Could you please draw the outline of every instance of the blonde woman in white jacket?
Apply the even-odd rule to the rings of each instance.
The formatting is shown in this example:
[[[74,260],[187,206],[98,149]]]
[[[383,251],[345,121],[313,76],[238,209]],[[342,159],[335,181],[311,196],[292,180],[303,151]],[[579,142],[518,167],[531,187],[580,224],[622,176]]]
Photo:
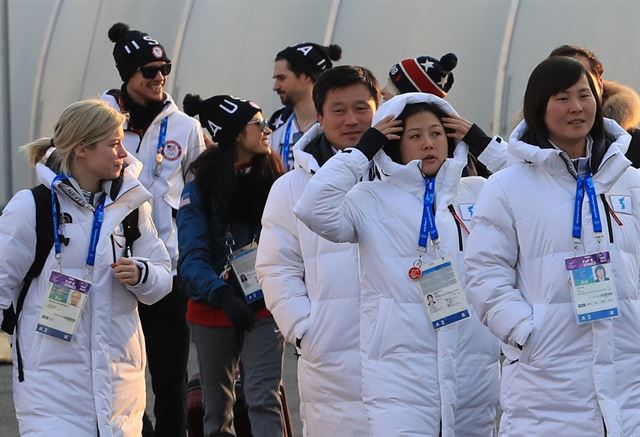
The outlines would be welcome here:
[[[485,180],[476,177],[460,179],[466,163],[467,145],[448,142],[441,118],[447,114],[458,115],[448,103],[436,96],[419,93],[407,93],[393,98],[381,106],[374,119],[374,128],[367,130],[357,146],[331,158],[309,182],[294,211],[300,220],[321,236],[333,242],[358,243],[361,290],[360,331],[364,400],[373,436],[406,435],[441,436],[493,436],[498,394],[498,343],[466,304],[462,254],[475,201]],[[399,140],[395,147],[392,141],[385,149],[393,158],[381,151],[374,158],[384,180],[359,183],[373,156],[388,140]],[[439,270],[459,277],[457,288],[449,276],[449,289],[423,289],[422,285],[433,284],[430,274]],[[441,264],[442,257],[447,257],[449,264]]]
[[[66,108],[57,122],[53,138],[44,138],[25,146],[29,159],[35,165],[38,180],[53,192],[51,198],[54,243],[39,276],[33,279],[26,295],[13,338],[14,346],[19,343],[22,368],[18,369],[18,359],[15,348],[13,388],[15,408],[21,436],[140,436],[145,405],[145,345],[137,310],[138,301],[151,304],[165,296],[171,288],[171,264],[166,249],[157,236],[150,214],[150,195],[135,178],[134,168],[140,170],[139,162],[126,167],[126,162],[134,163],[122,146],[124,116],[101,101],[89,100],[72,104]],[[29,190],[22,190],[11,199],[0,218],[0,309],[6,310],[17,302],[22,282],[36,254],[36,211],[34,197]],[[123,219],[137,208],[139,236],[133,243],[130,254],[124,251]]]
[[[580,62],[564,57],[553,57],[541,62],[531,74],[524,99],[524,120],[514,131],[509,142],[510,153],[520,158],[520,163],[494,175],[487,183],[478,201],[473,229],[466,251],[466,262],[471,300],[484,324],[501,340],[505,357],[501,390],[502,415],[500,429],[502,436],[635,436],[640,434],[640,307],[638,291],[640,286],[640,176],[624,157],[631,137],[612,120],[604,119],[593,81]],[[603,268],[609,280],[597,281],[598,274]]]

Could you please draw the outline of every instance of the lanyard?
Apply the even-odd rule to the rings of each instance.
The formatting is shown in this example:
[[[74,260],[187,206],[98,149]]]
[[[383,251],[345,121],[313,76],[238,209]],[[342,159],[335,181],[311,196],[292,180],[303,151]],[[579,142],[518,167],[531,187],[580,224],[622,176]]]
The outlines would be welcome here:
[[[289,161],[289,151],[290,147],[291,131],[292,123],[296,120],[295,112],[288,122],[286,127],[281,153],[282,151],[282,158],[283,162],[288,170],[290,170]]]
[[[96,250],[104,217],[104,205],[106,197],[104,195],[101,201],[94,213],[94,217],[86,264],[91,272],[95,262]],[[59,232],[58,209],[56,200],[55,185],[58,182],[68,178],[63,174],[59,174],[54,179],[51,185],[51,196],[53,223],[53,232],[55,252],[55,256],[60,265],[61,251],[61,244]]]
[[[593,231],[596,236],[602,236],[602,224],[597,204],[597,198],[591,174],[584,177],[577,176],[577,183],[574,209],[573,230],[572,234],[575,241],[581,239],[582,221],[582,210],[584,195],[585,191],[586,191],[593,223]]]
[[[435,178],[425,178],[425,188],[423,212],[420,230],[420,235],[418,243],[419,248],[426,249],[428,238],[429,236],[433,243],[438,243],[439,237],[435,222],[435,218],[433,212],[433,208],[435,197]]]
[[[164,157],[163,153],[165,144],[167,128],[168,124],[168,116],[161,121],[159,136],[157,147],[157,151],[155,160],[156,162],[153,168],[153,173],[156,177],[160,175],[162,168],[162,164]]]
[[[234,253],[233,248],[236,244],[231,229],[230,225],[228,225],[224,235],[225,245],[228,251],[227,258],[223,271],[219,276],[224,280],[228,280],[231,269],[231,265],[234,258]],[[253,237],[251,244],[255,243],[258,235],[258,231],[256,231]]]

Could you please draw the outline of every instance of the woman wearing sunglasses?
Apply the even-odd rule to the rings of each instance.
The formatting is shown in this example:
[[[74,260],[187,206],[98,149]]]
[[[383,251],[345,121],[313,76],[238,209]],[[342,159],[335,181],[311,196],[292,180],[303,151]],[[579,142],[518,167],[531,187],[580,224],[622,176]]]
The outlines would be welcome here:
[[[203,101],[199,96],[187,94],[183,103],[186,114],[199,116],[201,125],[208,131],[216,145],[203,153],[190,167],[195,179],[184,187],[177,219],[180,256],[178,266],[189,299],[186,317],[197,349],[203,393],[205,435],[235,435],[233,426],[234,376],[241,358],[244,374],[244,388],[254,436],[282,436],[281,405],[277,394],[281,379],[283,339],[271,315],[265,307],[264,300],[254,270],[256,245],[259,238],[261,217],[271,185],[284,170],[277,154],[272,154],[268,138],[271,133],[259,107],[255,103],[225,95],[215,96]]]

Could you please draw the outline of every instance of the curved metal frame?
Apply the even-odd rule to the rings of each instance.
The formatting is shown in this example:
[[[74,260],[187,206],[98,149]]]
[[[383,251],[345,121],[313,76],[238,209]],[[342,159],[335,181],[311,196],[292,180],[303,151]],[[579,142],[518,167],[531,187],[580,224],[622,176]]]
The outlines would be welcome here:
[[[506,89],[506,74],[513,37],[518,10],[519,10],[520,0],[511,0],[505,26],[505,30],[498,64],[495,93],[494,98],[494,106],[492,122],[492,135],[499,134],[503,124],[503,107],[507,96]]]

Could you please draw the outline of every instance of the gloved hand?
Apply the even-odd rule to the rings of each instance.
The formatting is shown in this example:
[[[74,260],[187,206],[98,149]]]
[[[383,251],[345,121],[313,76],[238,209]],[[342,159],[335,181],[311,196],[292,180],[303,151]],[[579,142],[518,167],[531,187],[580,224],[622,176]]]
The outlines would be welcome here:
[[[375,155],[388,141],[399,140],[402,130],[402,122],[399,120],[395,120],[391,114],[381,120],[374,126],[366,130],[361,137],[359,141],[354,147],[361,151],[369,160],[372,160]]]
[[[229,318],[235,327],[239,329],[248,331],[252,329],[255,323],[253,311],[245,301],[235,295],[230,287],[224,287],[216,292],[218,305]]]

